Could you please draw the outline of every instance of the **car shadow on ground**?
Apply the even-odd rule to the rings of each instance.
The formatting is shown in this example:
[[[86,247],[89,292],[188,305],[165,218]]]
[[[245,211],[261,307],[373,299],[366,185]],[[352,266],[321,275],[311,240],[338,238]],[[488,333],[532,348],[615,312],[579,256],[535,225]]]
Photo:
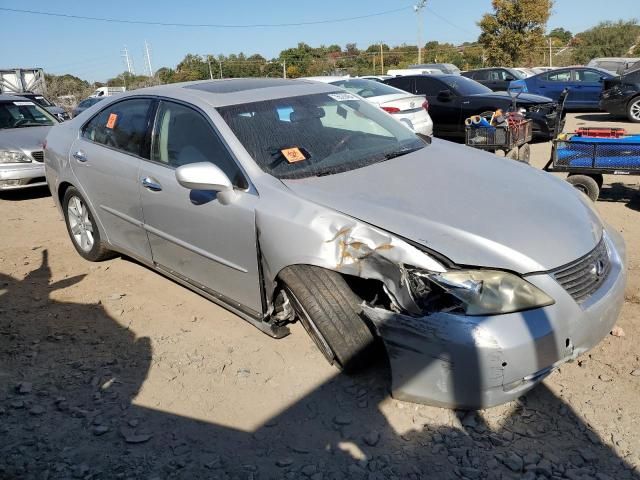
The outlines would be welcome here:
[[[615,122],[621,119],[605,112],[587,112],[579,114],[575,117],[577,121],[582,122]],[[578,123],[579,126],[583,124]]]
[[[605,202],[625,202],[625,206],[631,210],[640,211],[640,188],[637,186],[631,186],[618,182],[610,184],[606,184],[602,187],[598,201]]]
[[[41,187],[35,187],[23,189],[10,190],[0,191],[0,201],[22,201],[43,198],[51,196],[51,194],[47,186],[43,186]]]
[[[146,379],[153,360],[153,347],[149,338],[141,338],[109,316],[101,304],[65,303],[63,289],[83,280],[81,276],[52,281],[46,249],[40,266],[21,279],[0,273],[0,479],[127,479],[208,478],[231,479],[309,478],[313,479],[532,478],[549,477],[614,479],[639,478],[637,472],[604,443],[573,410],[543,385],[517,401],[496,423],[490,412],[450,412],[447,425],[436,425],[427,410],[408,403],[400,404],[414,425],[406,432],[396,432],[379,407],[387,399],[387,381],[379,366],[355,377],[337,374],[250,433],[136,405],[133,401]],[[475,371],[454,380],[454,391],[475,380]],[[255,409],[260,409],[260,391],[255,391]],[[413,365],[416,373],[428,365]]]

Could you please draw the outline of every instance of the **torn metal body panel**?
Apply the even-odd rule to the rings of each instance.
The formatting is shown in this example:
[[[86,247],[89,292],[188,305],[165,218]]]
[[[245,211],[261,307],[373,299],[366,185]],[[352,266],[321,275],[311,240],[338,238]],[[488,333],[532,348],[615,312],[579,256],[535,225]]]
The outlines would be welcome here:
[[[272,215],[269,210],[256,210],[256,221],[267,300],[272,298],[276,288],[277,275],[283,268],[295,264],[308,264],[367,279],[373,279],[381,281],[396,303],[411,313],[420,313],[404,282],[403,265],[409,265],[435,272],[445,272],[444,266],[427,253],[389,233],[356,220],[346,215],[326,209],[298,199],[297,203],[288,202],[286,191],[279,203],[283,208],[291,210],[288,215]],[[272,192],[274,196],[282,195],[282,192]]]
[[[364,313],[374,324],[387,349],[392,373],[392,395],[398,399],[450,408],[479,409],[501,404],[514,399],[530,390],[561,364],[571,360],[592,348],[607,335],[615,323],[624,300],[625,276],[624,245],[617,234],[610,232],[617,252],[612,260],[612,272],[596,293],[582,304],[574,303],[569,295],[550,274],[531,275],[526,279],[558,300],[551,306],[510,314],[487,316],[469,316],[439,313],[421,317],[416,317],[363,305]]]

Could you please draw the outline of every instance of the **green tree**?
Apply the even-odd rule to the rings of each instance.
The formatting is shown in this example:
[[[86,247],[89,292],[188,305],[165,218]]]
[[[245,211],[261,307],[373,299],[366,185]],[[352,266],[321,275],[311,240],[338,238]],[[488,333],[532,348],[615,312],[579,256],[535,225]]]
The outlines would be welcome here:
[[[568,44],[573,37],[573,34],[569,31],[563,28],[559,27],[551,30],[549,33],[548,37],[554,38],[559,40],[563,44]]]
[[[572,43],[574,47],[574,58],[577,63],[586,63],[593,58],[602,57],[621,57],[634,55],[633,46],[640,44],[640,27],[637,20],[634,19],[626,21],[622,20],[615,22],[603,22],[592,28],[576,35]],[[635,47],[635,54],[640,53],[640,48]]]
[[[484,46],[487,62],[492,65],[516,66],[530,63],[536,60],[545,44],[544,34],[546,29],[546,23],[550,16],[550,12],[553,4],[553,0],[491,0],[494,12],[485,14],[479,24],[482,31],[478,41]]]

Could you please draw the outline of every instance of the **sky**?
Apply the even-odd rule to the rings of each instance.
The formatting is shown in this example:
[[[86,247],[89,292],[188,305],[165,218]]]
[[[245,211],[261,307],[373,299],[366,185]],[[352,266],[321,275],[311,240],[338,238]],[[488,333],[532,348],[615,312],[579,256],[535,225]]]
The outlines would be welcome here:
[[[0,68],[39,66],[54,74],[70,73],[90,81],[103,81],[125,70],[121,53],[126,45],[131,55],[136,73],[144,73],[143,51],[145,39],[151,47],[152,68],[156,69],[162,66],[174,67],[187,53],[201,54],[258,53],[267,58],[275,57],[282,50],[304,42],[313,46],[354,43],[362,48],[381,41],[389,45],[416,44],[418,24],[415,14],[410,7],[417,1],[393,0],[325,0],[319,1],[299,0],[215,0],[205,1],[183,0],[110,0],[89,2],[85,0],[29,0],[0,0],[0,7],[73,15],[168,23],[203,24],[277,24],[339,19],[372,14],[407,7],[394,13],[338,23],[253,28],[189,28],[185,27],[123,24],[0,11],[0,16],[4,41],[0,42]],[[479,31],[476,22],[491,9],[491,0],[428,0],[423,15],[423,39],[457,44],[478,39]],[[548,28],[562,27],[573,32],[579,32],[605,20],[640,18],[640,0],[556,0]]]

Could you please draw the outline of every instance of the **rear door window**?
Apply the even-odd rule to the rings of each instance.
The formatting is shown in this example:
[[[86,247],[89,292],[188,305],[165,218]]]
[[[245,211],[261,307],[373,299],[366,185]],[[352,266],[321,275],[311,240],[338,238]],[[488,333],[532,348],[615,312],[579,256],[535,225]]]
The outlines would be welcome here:
[[[428,77],[416,78],[416,91],[417,93],[429,96],[437,96],[439,92],[448,88],[445,84],[433,78]]]
[[[388,80],[384,82],[394,87],[398,88],[407,92],[413,93],[412,82],[414,81],[408,77],[397,77]]]
[[[546,73],[545,80],[552,82],[571,82],[571,70],[566,70],[564,71]]]
[[[82,133],[83,137],[94,142],[131,154],[142,157],[147,157],[144,146],[148,128],[149,110],[153,102],[151,99],[136,98],[111,104],[88,122],[83,129]]]

